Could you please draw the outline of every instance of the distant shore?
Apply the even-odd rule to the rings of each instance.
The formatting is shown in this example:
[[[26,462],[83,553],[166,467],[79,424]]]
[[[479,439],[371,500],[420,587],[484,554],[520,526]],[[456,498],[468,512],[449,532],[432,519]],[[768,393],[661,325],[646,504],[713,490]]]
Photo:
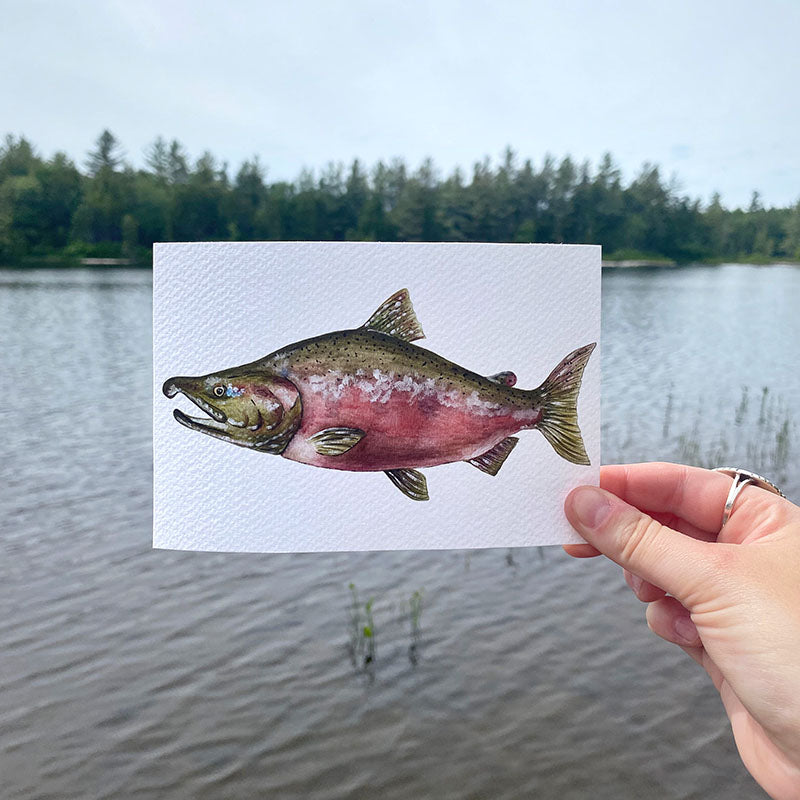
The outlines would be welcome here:
[[[52,256],[39,258],[27,257],[14,264],[0,264],[0,269],[31,269],[112,268],[151,269],[153,263],[149,260],[103,257],[67,259]],[[603,269],[660,268],[679,268],[691,266],[719,266],[729,264],[752,266],[800,266],[800,261],[782,259],[778,260],[711,260],[681,263],[668,259],[625,259],[619,260],[603,259],[601,263]]]
[[[706,202],[681,194],[676,181],[664,179],[658,166],[649,162],[626,182],[609,152],[595,165],[545,156],[538,166],[506,147],[499,161],[476,160],[472,172],[456,168],[447,176],[428,158],[415,170],[398,157],[369,167],[355,157],[349,165],[331,161],[324,169],[306,169],[294,180],[267,181],[265,169],[254,156],[234,172],[207,151],[194,161],[179,142],[158,137],[146,151],[144,170],[126,165],[120,141],[107,129],[99,135],[82,171],[62,153],[45,160],[27,138],[8,134],[0,145],[0,260],[22,267],[148,267],[154,242],[252,241],[501,242],[602,243],[607,268],[669,268],[692,264],[748,263],[757,264],[800,260],[800,201],[781,207],[765,207],[757,191],[747,207],[726,208],[717,193]]]
[[[788,260],[783,259],[779,260],[757,261],[753,260],[731,261],[701,261],[683,264],[667,259],[642,259],[608,260],[604,259],[601,263],[603,268],[641,268],[654,267],[677,268],[689,266],[720,266],[728,264],[734,264],[748,266],[800,266],[800,261]]]
[[[674,267],[678,266],[677,262],[669,259],[638,259],[608,260],[604,259],[601,263],[603,268],[627,268],[650,267]]]

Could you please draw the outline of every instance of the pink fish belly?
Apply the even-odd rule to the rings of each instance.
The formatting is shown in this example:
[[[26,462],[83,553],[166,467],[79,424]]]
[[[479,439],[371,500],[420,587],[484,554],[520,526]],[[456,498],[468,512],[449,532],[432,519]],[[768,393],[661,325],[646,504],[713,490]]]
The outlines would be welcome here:
[[[423,388],[408,380],[392,382],[369,379],[343,386],[339,384],[326,388],[318,381],[301,389],[303,408],[302,424],[283,453],[285,458],[321,467],[354,471],[373,471],[431,466],[470,459],[483,454],[509,435],[535,425],[541,415],[537,409],[523,410],[483,402],[476,393],[466,394],[427,385]],[[338,427],[357,428],[367,433],[349,452],[334,456],[318,454],[307,438],[324,429]]]

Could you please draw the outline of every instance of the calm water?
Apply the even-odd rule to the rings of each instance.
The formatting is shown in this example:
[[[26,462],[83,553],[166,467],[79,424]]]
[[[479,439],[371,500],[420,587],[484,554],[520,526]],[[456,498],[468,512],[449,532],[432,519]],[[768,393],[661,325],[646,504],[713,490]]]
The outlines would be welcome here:
[[[194,554],[150,551],[151,481],[150,275],[145,272],[8,272],[0,272],[0,335],[3,382],[0,416],[5,440],[0,468],[2,536],[0,583],[0,793],[3,798],[518,798],[762,798],[739,763],[716,692],[691,661],[647,632],[641,608],[610,563],[568,560],[557,548],[542,549],[281,556]],[[667,457],[758,465],[800,500],[799,400],[800,269],[733,267],[617,272],[604,275],[604,460]],[[372,605],[376,650],[371,664],[351,648],[351,582]]]

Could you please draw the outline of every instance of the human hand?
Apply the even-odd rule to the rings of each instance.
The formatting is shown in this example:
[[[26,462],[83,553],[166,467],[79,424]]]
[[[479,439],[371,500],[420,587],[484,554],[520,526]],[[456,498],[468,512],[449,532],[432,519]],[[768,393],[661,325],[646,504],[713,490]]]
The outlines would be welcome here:
[[[718,472],[666,463],[602,467],[600,487],[577,487],[566,499],[565,510],[570,523],[589,543],[564,547],[572,557],[607,556],[625,569],[625,578],[639,599],[647,603],[647,624],[657,635],[681,647],[708,672],[723,701],[743,763],[756,780],[776,800],[800,797],[800,509],[787,500],[750,484],[737,497],[728,521],[721,531],[722,514],[732,479]]]

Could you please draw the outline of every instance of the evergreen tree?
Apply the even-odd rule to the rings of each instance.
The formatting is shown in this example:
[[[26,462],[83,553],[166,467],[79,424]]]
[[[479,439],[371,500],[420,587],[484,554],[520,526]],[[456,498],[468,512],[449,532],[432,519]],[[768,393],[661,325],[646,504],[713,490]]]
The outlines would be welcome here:
[[[247,240],[266,235],[268,227],[264,220],[264,210],[267,203],[267,191],[264,181],[264,172],[256,155],[252,161],[248,160],[243,163],[236,176],[230,194],[230,219],[229,228],[236,233],[231,238]]]
[[[538,170],[530,158],[521,163],[509,146],[494,165],[487,157],[476,162],[468,179],[459,168],[442,180],[430,158],[411,174],[401,159],[377,163],[368,171],[357,158],[347,167],[331,162],[318,174],[304,169],[296,180],[267,183],[265,170],[256,157],[245,161],[230,180],[227,167],[206,151],[193,163],[180,142],[159,136],[145,150],[146,169],[136,171],[125,166],[120,144],[111,132],[104,129],[88,156],[85,175],[61,152],[44,161],[26,138],[7,135],[0,144],[0,258],[11,260],[54,252],[141,257],[154,241],[213,239],[525,241],[596,242],[612,257],[658,256],[685,262],[700,259],[800,259],[800,202],[788,208],[765,208],[757,192],[746,209],[726,209],[717,193],[705,208],[695,199],[683,196],[675,178],[665,183],[657,166],[647,163],[627,186],[609,153],[596,166],[545,155]]]
[[[48,248],[57,248],[67,246],[72,218],[83,198],[83,184],[80,173],[70,159],[63,153],[57,153],[49,161],[41,163],[35,170],[41,189],[37,243]]]
[[[35,153],[31,144],[23,137],[16,138],[11,134],[7,134],[0,149],[0,184],[10,177],[27,175],[32,173],[39,160]]]
[[[155,178],[165,183],[169,180],[170,172],[170,151],[169,146],[166,141],[162,136],[158,136],[150,146],[145,150],[145,160]]]
[[[89,152],[86,163],[90,177],[96,177],[104,171],[113,172],[122,164],[122,155],[119,143],[116,138],[109,130],[105,129],[98,138],[94,150]]]
[[[786,215],[786,218],[784,223],[785,235],[784,254],[787,258],[800,261],[800,199],[790,210]]]

